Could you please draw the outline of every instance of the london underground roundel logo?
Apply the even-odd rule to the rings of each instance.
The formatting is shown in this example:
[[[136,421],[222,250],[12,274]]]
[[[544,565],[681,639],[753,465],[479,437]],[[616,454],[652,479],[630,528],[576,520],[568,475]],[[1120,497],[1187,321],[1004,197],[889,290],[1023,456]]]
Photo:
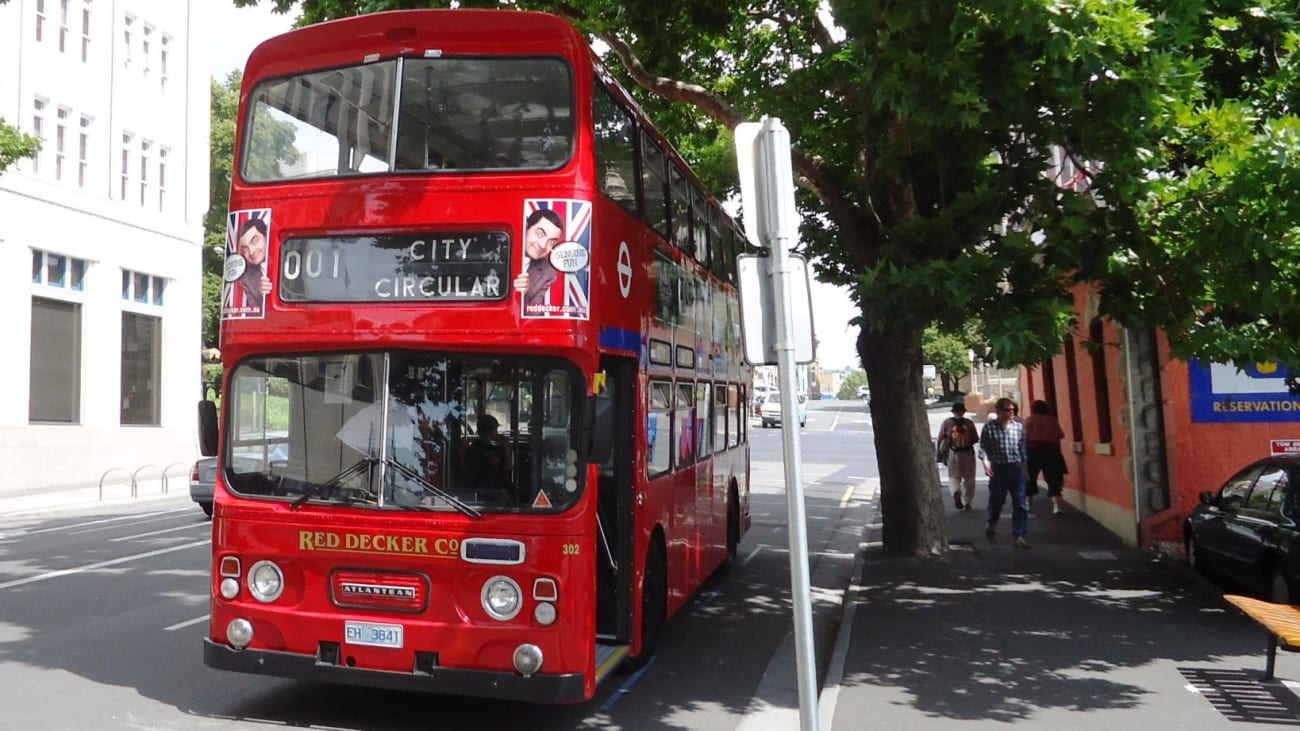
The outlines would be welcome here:
[[[629,297],[633,273],[630,258],[630,252],[626,241],[620,243],[618,254],[617,264],[618,282],[621,295],[625,298]]]

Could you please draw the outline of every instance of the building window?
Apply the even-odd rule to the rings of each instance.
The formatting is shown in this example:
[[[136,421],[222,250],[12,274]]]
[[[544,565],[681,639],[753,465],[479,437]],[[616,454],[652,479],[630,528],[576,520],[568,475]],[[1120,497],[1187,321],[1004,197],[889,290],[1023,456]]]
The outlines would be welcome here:
[[[33,249],[32,272],[32,283],[77,291],[84,290],[84,276],[88,264],[85,260]]]
[[[60,52],[66,52],[67,39],[69,34],[69,7],[68,9],[69,0],[59,0],[60,4],[60,22],[58,40],[58,47]]]
[[[36,0],[35,27],[35,40],[39,42],[43,39],[43,34],[45,19],[45,0]]]
[[[132,37],[133,28],[135,21],[134,17],[128,15],[124,17],[123,30],[123,65],[129,67],[131,63]]]
[[[160,211],[165,210],[166,182],[167,163],[169,151],[167,147],[159,147],[158,180],[158,207]]]
[[[158,425],[160,421],[160,406],[161,318],[129,312],[122,312],[121,373],[121,414],[120,423],[124,425]]]
[[[142,32],[142,52],[143,72],[146,76],[150,73],[151,67],[151,47],[152,35],[154,30],[153,26],[145,25]]]
[[[44,121],[45,109],[48,100],[38,97],[33,100],[33,108],[32,131],[33,135],[44,143],[45,139],[44,130]],[[31,168],[33,173],[39,173],[40,151],[31,157]]]
[[[168,35],[162,35],[160,39],[160,50],[159,71],[161,88],[165,93],[167,84],[168,72],[168,67],[169,47],[171,39]]]
[[[1104,444],[1112,442],[1111,416],[1107,372],[1103,322],[1100,317],[1095,317],[1090,321],[1089,336],[1091,343],[1090,351],[1092,363],[1093,386],[1096,403],[1096,410],[1098,421],[1098,442]]]
[[[1070,410],[1071,436],[1073,442],[1082,442],[1083,438],[1082,422],[1080,408],[1081,403],[1075,344],[1074,338],[1070,335],[1066,335],[1063,344],[1068,385],[1068,401]]]
[[[140,181],[140,202],[141,206],[145,206],[148,192],[148,178],[149,156],[152,146],[152,142],[148,140],[142,140],[141,145],[140,170],[139,183]]]
[[[130,158],[130,150],[133,137],[130,133],[124,133],[122,137],[120,179],[120,200],[125,201],[127,197],[129,182]]]
[[[72,110],[61,106],[56,109],[55,172],[55,179],[61,181],[63,177],[64,163],[66,156],[67,125]]]
[[[166,280],[160,277],[123,269],[122,274],[122,299],[128,301],[159,306],[163,305],[163,296]]]
[[[90,39],[91,17],[90,7],[87,7],[82,9],[82,28],[81,51],[81,62],[88,62]]]
[[[90,134],[92,119],[83,115],[80,119],[80,128],[78,152],[78,186],[85,188],[86,182]]]
[[[29,420],[33,422],[74,423],[79,422],[81,333],[81,304],[38,297],[33,297],[32,302],[29,377]]]

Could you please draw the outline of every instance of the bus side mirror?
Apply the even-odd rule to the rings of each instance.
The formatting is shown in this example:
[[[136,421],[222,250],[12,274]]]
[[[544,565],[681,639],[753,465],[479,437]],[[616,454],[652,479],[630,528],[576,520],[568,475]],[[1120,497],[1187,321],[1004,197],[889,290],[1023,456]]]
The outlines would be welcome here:
[[[218,431],[217,412],[215,403],[209,400],[201,400],[198,404],[198,429],[200,453],[206,457],[217,455],[218,443]]]
[[[614,425],[614,406],[612,398],[605,396],[594,396],[588,400],[585,418],[585,437],[581,442],[586,448],[586,455],[581,455],[585,461],[600,464],[608,460],[612,449]]]

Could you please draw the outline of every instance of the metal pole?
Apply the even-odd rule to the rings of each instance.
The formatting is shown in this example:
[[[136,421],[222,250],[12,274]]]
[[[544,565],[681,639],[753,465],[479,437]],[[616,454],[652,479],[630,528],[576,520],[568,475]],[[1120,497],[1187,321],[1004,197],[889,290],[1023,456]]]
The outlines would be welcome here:
[[[789,543],[800,715],[801,731],[819,731],[818,706],[812,626],[805,504],[801,475],[801,457],[795,362],[794,326],[789,284],[791,276],[787,249],[794,244],[788,231],[778,231],[771,242],[773,291],[777,314],[777,349],[782,413],[782,434],[789,529]]]

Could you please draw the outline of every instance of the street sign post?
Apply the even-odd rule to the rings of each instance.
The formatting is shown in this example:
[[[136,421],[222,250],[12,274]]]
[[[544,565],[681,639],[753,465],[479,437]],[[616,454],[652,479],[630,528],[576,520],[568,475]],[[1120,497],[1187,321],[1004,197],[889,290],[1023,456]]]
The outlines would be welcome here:
[[[795,206],[789,134],[778,118],[764,118],[762,122],[737,125],[735,136],[742,189],[745,230],[750,241],[771,249],[771,260],[767,277],[755,277],[759,283],[767,282],[771,288],[770,299],[774,304],[775,350],[780,388],[785,477],[789,520],[789,545],[801,731],[818,731],[818,701],[812,627],[806,517],[801,476],[800,427],[793,415],[797,414],[796,352],[792,272],[789,250],[798,242],[798,213]],[[742,289],[742,305],[750,296]],[[747,358],[751,347],[746,343]]]

